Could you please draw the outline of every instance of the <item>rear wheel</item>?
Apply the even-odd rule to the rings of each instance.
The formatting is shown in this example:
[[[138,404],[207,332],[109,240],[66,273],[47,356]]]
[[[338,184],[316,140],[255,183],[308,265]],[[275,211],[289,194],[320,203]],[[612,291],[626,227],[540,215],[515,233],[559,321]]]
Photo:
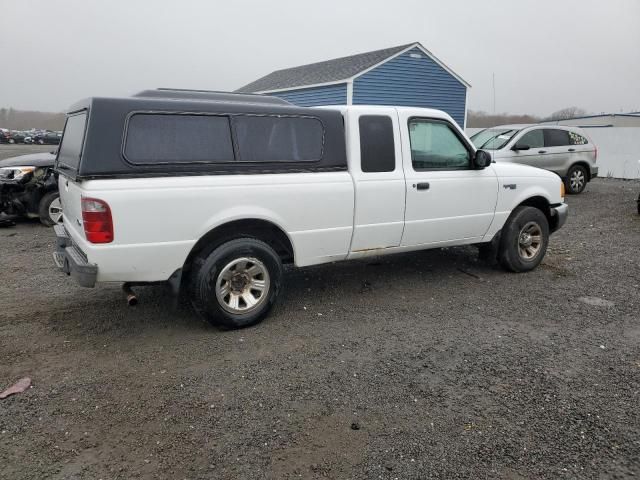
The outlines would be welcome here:
[[[267,244],[254,238],[239,238],[223,244],[209,253],[195,259],[190,281],[190,293],[193,306],[200,315],[214,325],[229,328],[242,328],[257,324],[264,319],[275,302],[281,287],[283,269],[281,260],[277,253]]]
[[[505,269],[515,272],[523,272],[532,270],[539,265],[545,255],[549,239],[549,227],[547,218],[538,208],[526,206],[520,206],[513,211],[502,230],[498,255],[499,262]]]
[[[569,169],[565,183],[566,188],[568,193],[573,194],[578,194],[582,192],[586,186],[587,181],[588,177],[587,171],[585,167],[581,165],[574,165]]]
[[[42,224],[48,226],[52,226],[62,222],[62,206],[58,192],[49,192],[42,197],[39,206],[39,218]]]

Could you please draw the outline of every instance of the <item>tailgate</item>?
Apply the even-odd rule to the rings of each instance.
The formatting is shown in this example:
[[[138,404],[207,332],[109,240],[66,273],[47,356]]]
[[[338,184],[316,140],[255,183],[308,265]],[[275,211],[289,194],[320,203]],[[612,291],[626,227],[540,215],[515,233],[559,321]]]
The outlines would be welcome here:
[[[73,231],[77,233],[80,238],[85,238],[83,225],[81,201],[82,193],[80,185],[74,181],[60,174],[58,182],[59,192],[63,210],[64,223],[69,232]]]

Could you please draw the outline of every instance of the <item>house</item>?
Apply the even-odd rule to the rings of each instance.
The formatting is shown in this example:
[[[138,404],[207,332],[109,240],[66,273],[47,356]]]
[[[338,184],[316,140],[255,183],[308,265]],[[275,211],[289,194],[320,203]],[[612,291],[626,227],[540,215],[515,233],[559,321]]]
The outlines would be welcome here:
[[[419,43],[409,44],[291,68],[275,71],[237,90],[238,93],[258,93],[277,96],[299,106],[344,105],[356,105],[360,104],[410,106],[434,108],[448,112],[463,129],[466,122],[466,110],[467,90],[471,85]]]

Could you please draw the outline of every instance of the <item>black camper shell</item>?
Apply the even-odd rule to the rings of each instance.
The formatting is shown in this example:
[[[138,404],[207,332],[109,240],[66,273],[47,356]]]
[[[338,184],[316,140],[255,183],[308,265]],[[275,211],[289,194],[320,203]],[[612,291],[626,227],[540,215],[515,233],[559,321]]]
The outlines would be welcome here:
[[[69,111],[56,163],[56,171],[76,180],[99,178],[169,176],[176,175],[248,174],[339,171],[347,169],[344,124],[340,111],[299,107],[274,97],[227,93],[160,89],[145,91],[128,98],[88,98],[73,105]]]

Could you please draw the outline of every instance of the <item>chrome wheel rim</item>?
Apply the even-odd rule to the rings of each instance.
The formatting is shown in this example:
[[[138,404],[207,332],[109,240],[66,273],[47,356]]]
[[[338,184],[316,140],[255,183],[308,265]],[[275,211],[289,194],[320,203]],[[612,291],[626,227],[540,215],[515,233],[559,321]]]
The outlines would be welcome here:
[[[59,197],[53,200],[49,206],[48,213],[49,211],[49,216],[52,221],[57,224],[62,222],[63,213],[62,209],[62,205]]]
[[[570,178],[570,183],[572,190],[577,191],[583,188],[585,181],[585,176],[583,171],[578,169],[573,172]]]
[[[255,310],[267,300],[270,284],[270,279],[266,265],[255,257],[243,257],[232,260],[220,272],[216,280],[216,297],[223,309],[232,314],[243,314]]]
[[[528,261],[534,259],[540,252],[542,245],[542,228],[535,222],[528,222],[520,231],[518,238],[518,249],[520,257]]]

